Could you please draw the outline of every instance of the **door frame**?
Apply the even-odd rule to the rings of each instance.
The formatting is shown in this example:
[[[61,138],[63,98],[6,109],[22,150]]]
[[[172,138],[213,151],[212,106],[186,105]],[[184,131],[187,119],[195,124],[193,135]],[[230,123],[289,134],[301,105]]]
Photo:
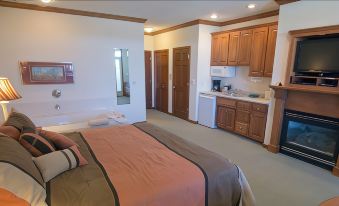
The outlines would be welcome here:
[[[151,50],[144,50],[144,54],[146,53],[150,53],[150,75],[151,75],[150,79],[151,93],[150,92],[151,98],[151,103],[150,108],[147,108],[147,92],[146,94],[147,89],[145,84],[145,86],[146,90],[145,89],[146,105],[146,109],[152,109],[153,107],[153,80],[154,82],[153,77],[153,68],[152,70],[153,62],[152,64],[153,59],[152,56],[153,54]],[[145,77],[145,83],[146,85],[146,75]],[[146,66],[145,68],[145,75],[146,73]],[[145,62],[146,64],[146,61]]]
[[[184,46],[182,47],[178,47],[171,49],[173,50],[172,53],[172,87],[172,113],[175,117],[176,116],[174,112],[175,111],[174,107],[175,108],[174,87],[174,77],[175,79],[174,70],[174,59],[175,61],[174,54],[175,50],[180,49],[188,49],[189,51],[189,56],[188,73],[188,108],[187,117],[183,119],[188,120],[189,120],[189,114],[190,92],[190,81],[191,65],[190,67],[191,61],[191,46]]]
[[[167,58],[168,64],[169,62],[169,49],[163,49],[161,50],[154,50],[154,58],[153,62],[154,68],[154,108],[159,111],[161,111],[157,109],[157,96],[158,92],[157,85],[158,81],[157,76],[158,73],[157,68],[156,53],[163,52],[167,52],[168,60]],[[169,85],[169,64],[168,65],[168,66],[167,80]],[[164,110],[163,112],[168,113],[168,106],[165,112]],[[169,97],[169,94],[168,95]]]

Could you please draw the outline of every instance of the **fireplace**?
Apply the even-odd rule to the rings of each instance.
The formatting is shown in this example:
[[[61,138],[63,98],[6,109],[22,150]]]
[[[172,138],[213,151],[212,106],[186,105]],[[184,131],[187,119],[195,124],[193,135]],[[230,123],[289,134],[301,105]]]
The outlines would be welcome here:
[[[289,110],[285,110],[280,141],[280,152],[302,160],[308,162],[326,169],[332,170],[336,163],[338,157],[339,147],[339,119],[330,118],[306,113]]]

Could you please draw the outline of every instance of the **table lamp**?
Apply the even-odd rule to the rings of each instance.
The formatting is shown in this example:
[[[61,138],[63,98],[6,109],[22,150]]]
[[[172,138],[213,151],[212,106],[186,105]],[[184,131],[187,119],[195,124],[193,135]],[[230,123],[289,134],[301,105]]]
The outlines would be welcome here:
[[[1,77],[0,78],[0,103],[2,107],[4,119],[7,120],[8,114],[6,104],[10,102],[8,101],[14,100],[22,98],[21,97],[16,91],[13,87],[8,79],[9,78]]]

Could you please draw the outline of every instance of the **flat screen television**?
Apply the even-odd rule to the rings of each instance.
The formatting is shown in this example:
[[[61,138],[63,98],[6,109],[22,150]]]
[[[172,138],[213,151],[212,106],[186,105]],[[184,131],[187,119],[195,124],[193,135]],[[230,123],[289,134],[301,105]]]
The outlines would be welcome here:
[[[308,39],[297,42],[296,54],[295,58],[294,71],[297,74],[314,73],[318,73],[339,74],[339,37],[329,37],[327,38],[316,38]]]

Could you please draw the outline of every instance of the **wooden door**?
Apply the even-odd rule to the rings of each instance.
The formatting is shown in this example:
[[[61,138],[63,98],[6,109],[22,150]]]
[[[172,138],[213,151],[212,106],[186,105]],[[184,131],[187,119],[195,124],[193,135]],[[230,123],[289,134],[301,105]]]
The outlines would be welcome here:
[[[152,107],[152,67],[151,69],[152,61],[152,56],[151,58],[152,52],[150,51],[146,51],[144,52],[145,54],[145,84],[146,102],[146,107],[147,109],[151,109]]]
[[[253,111],[251,114],[250,122],[249,135],[251,138],[260,142],[264,142],[265,135],[266,121],[266,113],[259,112]]]
[[[168,57],[169,51],[167,50],[159,50],[154,52],[154,57],[155,57],[154,61],[155,65],[155,85],[156,93],[155,91],[156,97],[156,109],[163,112],[168,112]]]
[[[277,25],[273,25],[268,28],[268,37],[267,46],[265,63],[264,74],[265,77],[271,77],[272,75],[274,60],[276,44],[277,32]]]
[[[252,40],[252,36],[253,30],[244,30],[240,32],[240,36],[238,54],[238,65],[249,65],[250,63],[251,50]]]
[[[173,88],[172,92],[173,96],[172,100],[173,104],[173,114],[178,117],[184,119],[188,120],[189,104],[189,93],[190,71],[190,47],[182,47],[178,48],[174,48],[173,51]]]
[[[268,27],[260,27],[262,28],[257,28],[253,30],[253,35],[251,51],[250,68],[250,76],[263,76],[263,74],[265,66],[265,59],[267,43],[268,29]]]
[[[219,62],[220,50],[220,35],[214,35],[212,36],[211,51],[211,66],[218,66]]]
[[[238,63],[238,51],[240,36],[240,32],[238,31],[234,32],[231,32],[229,35],[229,43],[228,60],[228,65],[237,65]]]
[[[218,65],[221,66],[226,66],[228,62],[229,43],[229,33],[222,33],[224,34],[220,34],[219,47],[219,61]]]

